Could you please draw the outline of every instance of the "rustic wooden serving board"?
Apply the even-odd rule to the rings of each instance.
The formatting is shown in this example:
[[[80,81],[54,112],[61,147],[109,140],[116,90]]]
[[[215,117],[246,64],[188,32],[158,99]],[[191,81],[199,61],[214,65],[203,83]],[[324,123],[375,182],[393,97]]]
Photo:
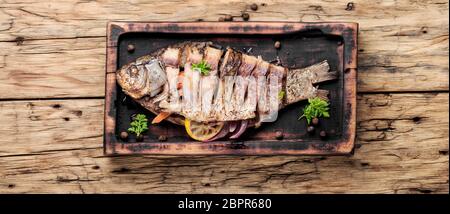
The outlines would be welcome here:
[[[356,89],[358,24],[354,23],[308,23],[286,22],[179,22],[175,23],[163,22],[112,22],[108,23],[107,40],[106,91],[104,137],[104,150],[107,155],[126,154],[220,155],[226,154],[235,155],[276,155],[280,154],[331,155],[348,154],[352,152],[355,137],[356,117]],[[150,125],[143,142],[136,142],[132,135],[126,142],[119,138],[119,133],[128,129],[132,114],[143,113],[151,120],[154,116],[123,93],[116,82],[115,73],[117,69],[141,56],[146,55],[166,46],[183,41],[211,41],[224,47],[229,46],[242,51],[251,49],[250,55],[260,55],[267,61],[279,58],[283,66],[294,68],[301,68],[327,59],[332,70],[339,72],[338,80],[319,85],[320,88],[330,90],[331,117],[322,121],[320,129],[332,134],[325,140],[321,140],[317,134],[311,136],[306,133],[306,122],[297,120],[306,102],[300,102],[280,111],[278,119],[275,123],[265,123],[258,129],[251,128],[237,141],[218,141],[206,143],[192,141],[185,133],[184,127],[165,122],[157,125]],[[285,137],[279,141],[275,138],[276,131],[281,131]],[[274,41],[280,41],[283,47],[278,50],[273,47]],[[135,52],[128,52],[126,48],[130,44],[136,45]],[[162,135],[167,136],[167,141],[161,142],[157,138]]]

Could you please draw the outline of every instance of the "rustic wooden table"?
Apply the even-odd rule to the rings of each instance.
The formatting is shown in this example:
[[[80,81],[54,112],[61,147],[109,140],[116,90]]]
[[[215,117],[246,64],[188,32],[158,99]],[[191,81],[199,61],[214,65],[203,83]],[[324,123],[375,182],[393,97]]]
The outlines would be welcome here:
[[[26,0],[18,1],[0,0],[0,192],[9,193],[257,193],[449,193],[449,148],[449,3],[443,0],[418,1],[414,0],[358,1],[349,5],[347,1],[311,0],[291,1],[255,0],[259,7],[257,11],[251,11],[246,2],[225,0],[207,1],[194,0],[188,1],[90,1],[72,0],[50,1]],[[102,143],[105,76],[105,47],[106,23],[110,20],[133,21],[193,21],[197,20],[214,21],[226,14],[238,15],[246,9],[252,21],[348,21],[360,23],[359,48],[357,147],[352,157],[249,156],[187,157],[147,156],[103,157]]]

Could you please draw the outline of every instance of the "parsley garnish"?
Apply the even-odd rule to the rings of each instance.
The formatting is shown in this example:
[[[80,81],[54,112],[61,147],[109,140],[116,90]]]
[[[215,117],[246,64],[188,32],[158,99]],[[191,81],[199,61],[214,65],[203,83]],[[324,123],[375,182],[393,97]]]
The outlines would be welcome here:
[[[211,70],[210,65],[208,65],[203,59],[201,62],[194,64],[193,63],[191,67],[194,71],[195,70],[199,71],[202,75],[208,75],[210,70]]]
[[[281,90],[282,91],[279,91],[278,95],[278,99],[280,100],[284,100],[283,99],[285,95],[285,91]]]
[[[307,119],[307,123],[310,124],[311,120],[316,117],[330,117],[328,110],[329,110],[329,103],[326,101],[319,98],[315,98],[311,99],[308,99],[309,105],[306,106],[303,110],[303,114],[299,119],[299,120],[304,117]]]
[[[137,114],[131,123],[130,122],[131,127],[127,129],[129,130],[128,131],[135,133],[138,136],[142,135],[140,134],[148,130],[147,121],[148,121],[145,115],[143,114]]]

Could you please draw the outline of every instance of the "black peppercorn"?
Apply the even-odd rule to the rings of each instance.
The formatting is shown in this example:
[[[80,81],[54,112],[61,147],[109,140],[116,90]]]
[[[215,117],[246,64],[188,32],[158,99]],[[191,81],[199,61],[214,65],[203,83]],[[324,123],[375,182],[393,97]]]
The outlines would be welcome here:
[[[256,11],[258,8],[257,4],[255,3],[254,3],[250,5],[251,10]]]
[[[224,20],[225,21],[232,21],[233,19],[233,17],[232,16],[228,14],[229,15],[225,15]]]
[[[128,44],[127,49],[127,51],[131,53],[134,52],[135,48],[135,45],[132,44]]]
[[[277,131],[276,134],[276,136],[275,136],[277,140],[279,140],[283,139],[284,135],[282,131]]]
[[[160,135],[158,138],[159,141],[167,141],[167,136],[163,135]]]
[[[120,134],[120,138],[123,140],[127,140],[128,138],[128,133],[126,131],[122,131]]]
[[[312,124],[315,126],[317,126],[319,123],[319,119],[316,117],[315,116],[312,120]]]
[[[313,134],[315,130],[314,126],[308,126],[307,128],[307,132],[311,134]]]
[[[250,17],[251,16],[247,13],[242,13],[242,16],[243,20],[248,21]]]
[[[281,47],[281,43],[278,41],[276,41],[274,45],[275,48],[278,49]]]
[[[355,10],[354,9],[354,3],[353,2],[349,2],[348,4],[347,2],[347,5],[345,9],[347,11]]]
[[[328,136],[327,135],[326,131],[322,130],[322,132],[321,130],[319,134],[322,139],[324,139]]]

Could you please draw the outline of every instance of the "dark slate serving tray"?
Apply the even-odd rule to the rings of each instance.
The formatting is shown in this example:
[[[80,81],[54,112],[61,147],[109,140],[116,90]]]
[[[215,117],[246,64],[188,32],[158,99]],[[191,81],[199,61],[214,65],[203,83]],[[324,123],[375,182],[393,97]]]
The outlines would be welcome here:
[[[253,155],[301,154],[314,155],[330,155],[347,154],[352,151],[355,137],[356,105],[357,42],[358,28],[357,23],[310,23],[276,22],[156,22],[149,23],[138,22],[108,22],[106,82],[105,123],[104,145],[105,153],[109,155],[120,154],[162,154],[185,155],[189,154],[202,155],[220,154]],[[115,71],[122,66],[142,56],[169,45],[186,41],[211,41],[224,47],[228,46],[244,51],[251,49],[249,54],[262,56],[265,60],[270,61],[279,58],[283,66],[294,68],[301,68],[328,59],[331,70],[339,72],[338,80],[320,84],[320,88],[329,90],[331,118],[321,119],[320,130],[326,130],[329,135],[326,140],[320,139],[317,133],[313,135],[306,134],[306,121],[298,118],[307,101],[300,102],[280,111],[277,122],[271,123],[264,123],[259,129],[251,128],[237,141],[219,141],[204,143],[194,141],[188,137],[183,126],[176,125],[166,122],[156,125],[149,125],[149,131],[145,134],[143,142],[137,142],[132,134],[126,142],[119,138],[120,132],[127,130],[133,114],[140,113],[146,114],[150,121],[155,116],[125,95],[115,81]],[[283,47],[278,50],[274,48],[274,41],[280,41]],[[275,138],[277,131],[281,131],[284,136],[280,141]],[[135,52],[128,52],[126,48],[130,44],[135,45]],[[157,139],[162,135],[167,136],[167,141],[161,142]]]

